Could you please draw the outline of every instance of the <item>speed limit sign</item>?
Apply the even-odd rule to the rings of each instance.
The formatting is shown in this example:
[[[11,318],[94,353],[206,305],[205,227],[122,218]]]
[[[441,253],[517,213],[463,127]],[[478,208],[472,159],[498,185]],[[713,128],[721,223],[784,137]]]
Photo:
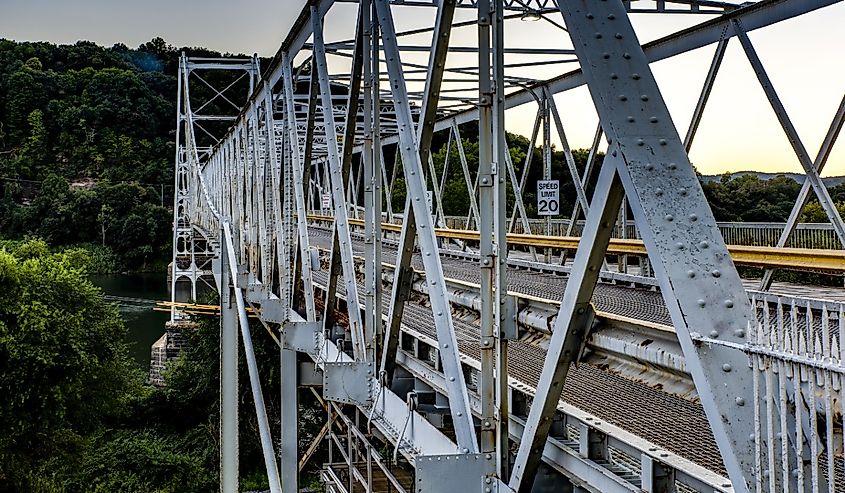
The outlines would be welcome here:
[[[538,215],[543,216],[551,216],[558,215],[560,210],[559,195],[559,180],[537,180],[537,207]]]

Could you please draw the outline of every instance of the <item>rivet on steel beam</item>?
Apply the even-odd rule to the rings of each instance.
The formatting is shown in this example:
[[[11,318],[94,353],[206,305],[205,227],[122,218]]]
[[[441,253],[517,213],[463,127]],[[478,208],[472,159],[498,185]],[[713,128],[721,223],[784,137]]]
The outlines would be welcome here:
[[[688,269],[687,274],[689,278],[694,278],[696,274],[695,273],[693,270],[689,270]]]
[[[711,275],[715,278],[719,278],[721,276],[721,272],[717,269],[715,269],[711,271]]]
[[[744,406],[745,404],[745,399],[742,397],[737,397],[735,400],[736,404],[739,406]]]
[[[666,214],[664,218],[666,221],[670,222],[674,220],[674,219],[673,215],[669,214]]]
[[[705,249],[709,248],[709,242],[705,241],[701,241],[699,245],[700,248]]]
[[[740,328],[741,329],[736,329],[734,333],[736,337],[740,338],[744,338],[745,336],[745,330]]]
[[[693,213],[689,215],[689,218],[691,222],[696,222],[698,219],[697,215]]]
[[[676,248],[679,250],[683,250],[684,248],[684,244],[680,242],[676,243]]]
[[[597,32],[596,34],[595,32],[595,38],[598,39],[602,39],[602,37],[603,37],[601,33]]]
[[[622,37],[623,37],[621,33],[616,33],[615,36],[616,39],[622,39]]]
[[[724,304],[726,308],[733,308],[734,304],[733,300],[729,299],[728,299],[724,301]]]
[[[623,58],[626,59],[630,59],[631,57],[631,55],[627,52],[623,54]]]
[[[628,116],[627,118],[628,122],[633,123],[635,122],[635,118],[632,116]]]
[[[640,79],[640,75],[637,73],[633,73],[631,77],[632,77],[633,80],[638,80]]]
[[[643,139],[637,139],[637,145],[639,146],[643,146],[645,143]]]
[[[653,170],[654,168],[654,167],[653,163],[648,163],[645,165],[645,169],[649,171]]]
[[[663,195],[663,190],[661,188],[657,188],[655,192],[655,195],[658,196],[658,197]]]
[[[731,365],[727,363],[723,364],[722,368],[724,372],[730,372],[732,369]]]
[[[698,303],[698,306],[703,308],[704,307],[706,306],[706,303],[704,299],[699,299],[697,303]]]
[[[653,116],[648,120],[652,123],[658,123],[658,121],[657,117]]]
[[[716,338],[719,336],[719,332],[715,330],[712,330],[710,333],[710,337],[715,339]]]

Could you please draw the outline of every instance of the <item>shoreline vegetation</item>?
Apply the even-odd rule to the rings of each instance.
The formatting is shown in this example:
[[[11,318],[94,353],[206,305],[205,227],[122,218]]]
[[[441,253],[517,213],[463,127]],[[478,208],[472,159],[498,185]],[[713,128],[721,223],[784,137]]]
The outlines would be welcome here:
[[[156,388],[146,383],[146,375],[131,358],[126,341],[126,328],[115,305],[104,301],[101,290],[90,282],[88,268],[94,264],[85,248],[74,248],[52,251],[42,239],[0,243],[0,396],[0,492],[205,492],[218,490],[218,370],[219,327],[215,317],[197,317],[197,329],[187,334],[188,346],[165,370],[166,388]],[[241,439],[240,443],[241,489],[266,490],[260,447],[248,379],[241,379]],[[278,384],[279,375],[274,364],[259,365],[271,426],[280,427]],[[308,391],[302,393],[301,445],[304,450],[319,430],[324,415]],[[259,361],[275,361],[278,352],[271,338],[255,339],[255,350]],[[314,480],[316,471],[313,467],[304,476],[304,483]],[[240,354],[241,372],[246,373],[245,356]]]
[[[109,274],[154,273],[166,273],[169,265],[168,259],[160,258],[136,268],[130,268],[123,263],[120,257],[111,247],[93,243],[86,243],[56,246],[51,246],[44,242],[44,246],[52,253],[63,254],[75,258],[78,266],[85,269],[86,273],[94,275]],[[13,251],[32,241],[44,241],[37,238],[28,238],[17,240],[0,239],[0,248],[9,251]]]

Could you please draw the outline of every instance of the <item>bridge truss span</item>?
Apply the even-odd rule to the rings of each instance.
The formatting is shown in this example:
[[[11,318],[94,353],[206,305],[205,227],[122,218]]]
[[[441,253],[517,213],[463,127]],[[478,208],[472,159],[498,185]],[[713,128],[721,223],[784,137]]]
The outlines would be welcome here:
[[[320,474],[328,492],[560,491],[625,492],[844,492],[842,409],[845,310],[840,303],[769,294],[774,267],[842,274],[840,250],[785,249],[812,192],[829,219],[835,249],[845,244],[845,226],[820,176],[845,119],[845,97],[839,104],[815,160],[808,153],[747,33],[832,6],[833,0],[734,2],[703,0],[630,1],[612,0],[312,0],[307,3],[267,68],[257,59],[180,59],[172,279],[173,324],[185,318],[206,284],[218,292],[220,303],[220,468],[222,492],[238,491],[238,352],[245,353],[269,490],[299,492],[299,470],[321,443],[298,451],[298,396],[308,386],[327,408],[327,422],[318,437],[331,452]],[[807,177],[775,247],[727,245],[688,157],[730,40],[740,45]],[[685,133],[675,126],[650,64],[711,45],[714,53]],[[553,138],[561,143],[564,167],[575,187],[574,208],[562,234],[552,235],[553,220],[529,218],[526,202],[527,176],[535,158],[550,181]],[[555,96],[587,85],[595,129],[585,166],[578,165],[566,133],[574,118]],[[516,110],[536,106],[529,146],[541,152],[512,152],[504,123]],[[281,368],[280,428],[275,430],[266,410],[257,367],[273,364]],[[644,44],[632,18],[685,18],[690,26]],[[251,311],[280,348],[278,361],[256,360],[249,320]],[[458,227],[445,211],[450,201],[447,177],[458,175],[471,201]],[[736,264],[764,269],[759,291],[747,291]],[[544,28],[543,44],[519,42],[531,20]],[[445,143],[445,157],[432,155]]]

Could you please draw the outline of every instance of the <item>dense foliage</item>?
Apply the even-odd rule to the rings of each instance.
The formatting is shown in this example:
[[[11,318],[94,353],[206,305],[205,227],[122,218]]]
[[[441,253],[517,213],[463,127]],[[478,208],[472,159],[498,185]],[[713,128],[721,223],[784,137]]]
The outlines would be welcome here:
[[[217,56],[221,54],[198,48],[176,50],[158,37],[134,50],[119,44],[108,49],[83,40],[72,46],[0,40],[0,237],[15,238],[38,235],[54,246],[96,242],[113,249],[125,269],[149,268],[153,261],[167,258],[169,251],[173,171],[178,56],[182,50],[190,55]],[[197,83],[198,98],[207,97],[209,89]],[[210,103],[209,110],[217,108],[217,102]]]
[[[0,394],[0,492],[24,491],[43,492],[204,492],[218,490],[218,319],[200,319],[197,329],[188,333],[189,347],[166,373],[168,388],[153,388],[143,384],[144,376],[130,359],[124,339],[126,333],[116,309],[102,300],[101,292],[88,281],[85,267],[90,260],[83,250],[73,249],[51,254],[43,240],[0,243]],[[248,378],[241,378],[241,439],[240,443],[242,486],[247,489],[264,488],[263,463]],[[259,365],[272,430],[279,430],[278,365]],[[257,326],[254,344],[258,361],[276,361],[278,348]],[[324,416],[313,413],[314,403],[303,394],[303,405],[312,410],[302,424],[302,449],[306,447]],[[240,374],[248,373],[241,353]]]
[[[11,251],[0,249],[0,392],[4,396],[0,403],[0,490],[32,490],[48,462],[74,463],[88,444],[90,437],[128,412],[130,397],[139,391],[141,379],[129,357],[123,340],[124,328],[116,309],[104,303],[98,289],[85,278],[84,257],[77,251],[49,254],[45,242],[31,241],[19,244]]]
[[[750,174],[741,175],[734,177],[726,173],[719,181],[708,181],[703,183],[703,189],[716,219],[720,221],[749,222],[784,222],[789,216],[802,185],[787,176],[779,176],[766,180]],[[817,200],[812,199],[805,208],[800,221],[807,222],[829,222]],[[845,213],[845,183],[828,189],[841,214]]]

